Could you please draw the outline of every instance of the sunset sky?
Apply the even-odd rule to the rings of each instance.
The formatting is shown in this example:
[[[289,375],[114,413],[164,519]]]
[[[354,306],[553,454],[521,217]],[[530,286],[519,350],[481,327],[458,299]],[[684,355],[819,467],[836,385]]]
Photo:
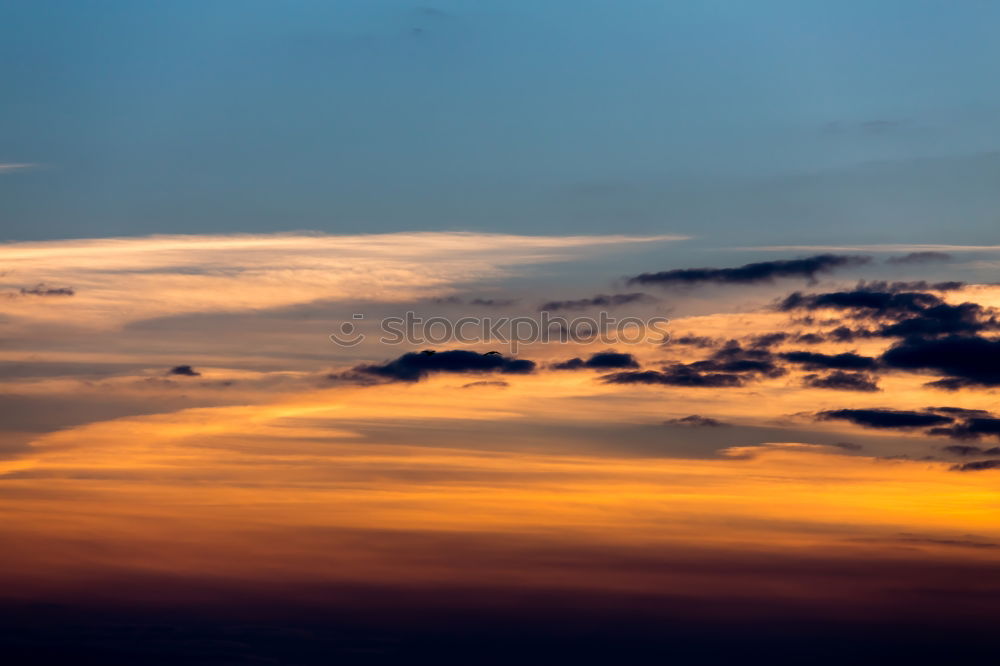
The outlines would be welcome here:
[[[1000,109],[999,5],[985,2],[589,2],[207,1],[23,0],[0,4],[0,405],[0,659],[18,664],[440,664],[993,663],[1000,594]],[[385,321],[420,318],[407,339],[390,339]]]

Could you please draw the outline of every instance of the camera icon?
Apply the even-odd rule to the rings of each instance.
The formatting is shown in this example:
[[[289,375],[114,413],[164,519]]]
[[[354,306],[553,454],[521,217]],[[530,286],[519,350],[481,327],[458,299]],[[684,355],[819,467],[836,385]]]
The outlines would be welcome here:
[[[333,343],[343,347],[353,347],[363,342],[366,337],[363,333],[357,332],[357,326],[353,323],[349,321],[344,321],[339,328],[339,332],[330,333],[329,338]],[[352,319],[356,320],[360,320],[364,319],[364,314],[356,313],[352,315]]]

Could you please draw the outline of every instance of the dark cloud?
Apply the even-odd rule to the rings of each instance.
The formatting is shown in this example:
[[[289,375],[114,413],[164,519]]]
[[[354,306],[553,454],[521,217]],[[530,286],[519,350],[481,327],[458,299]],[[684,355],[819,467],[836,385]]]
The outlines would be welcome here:
[[[466,389],[471,388],[486,387],[505,388],[509,386],[508,382],[497,380],[484,380],[482,381],[477,381],[465,384],[460,388]]]
[[[855,289],[873,291],[885,291],[894,293],[920,291],[950,291],[961,290],[966,286],[964,282],[958,281],[952,281],[928,282],[924,280],[912,281],[867,281],[861,280]]]
[[[339,383],[345,383],[362,386],[373,386],[381,383],[375,376],[361,372],[356,369],[340,372],[332,372],[325,375],[326,380]]]
[[[845,326],[841,326],[829,331],[828,336],[831,341],[838,342],[852,342],[855,338],[855,332],[851,329]]]
[[[923,434],[961,440],[978,440],[984,437],[993,437],[1000,440],[1000,419],[985,411],[951,407],[930,407],[917,411],[900,411],[884,409],[845,409],[820,412],[815,417],[825,420],[837,419],[849,421],[870,428],[911,430],[915,428],[926,428]],[[945,446],[943,450],[953,455],[1000,455],[1000,447],[984,449],[976,446],[962,445]]]
[[[610,383],[627,384],[653,384],[696,387],[729,387],[742,386],[745,380],[763,377],[778,377],[786,373],[785,369],[777,365],[775,356],[766,349],[743,348],[737,340],[730,340],[705,359],[689,363],[672,363],[663,367],[662,371],[624,372],[605,376],[603,380]]]
[[[892,283],[863,283],[853,290],[815,294],[792,293],[779,303],[778,308],[783,311],[829,309],[847,310],[854,319],[869,319],[882,325],[874,330],[837,329],[846,340],[859,336],[903,337],[910,336],[933,336],[955,334],[969,334],[1000,327],[993,310],[971,302],[954,305],[947,303],[935,294],[924,291],[897,291]]]
[[[627,368],[638,368],[639,364],[631,354],[610,351],[593,354],[586,362],[587,368],[602,369]]]
[[[1000,439],[1000,418],[989,416],[975,416],[977,417],[966,418],[963,422],[945,427],[934,428],[928,431],[928,434],[943,436],[961,440],[977,440],[985,436],[991,436]],[[1000,449],[987,452],[1000,454]]]
[[[911,371],[928,371],[946,376],[944,378],[929,385],[951,390],[971,386],[1000,386],[1000,339],[991,339],[975,336],[950,336],[944,338],[932,339],[910,338],[898,343],[882,354],[880,361],[886,367]]]
[[[958,539],[952,538],[944,538],[932,537],[909,533],[900,533],[891,539],[893,541],[916,544],[938,546],[950,546],[967,548],[988,549],[993,549],[1000,548],[1000,544],[973,537]]]
[[[689,416],[667,420],[662,423],[665,425],[691,427],[722,427],[730,425],[716,419],[699,415],[689,415]]]
[[[973,409],[953,407],[929,407],[925,409],[928,411],[963,417],[987,417],[991,416],[991,413],[985,410],[979,409]]]
[[[967,457],[972,456],[995,455],[1000,455],[1000,447],[994,447],[986,449],[977,446],[967,445],[951,445],[942,447],[942,450],[952,455]]]
[[[846,450],[853,451],[859,451],[863,449],[863,446],[859,444],[851,442],[836,442],[829,445]]]
[[[629,304],[654,302],[656,299],[644,293],[636,292],[632,293],[608,295],[602,294],[589,298],[560,301],[550,301],[539,306],[538,311],[581,310],[596,307],[614,307]]]
[[[951,423],[955,420],[944,415],[925,412],[893,410],[885,409],[842,409],[818,412],[816,416],[822,420],[845,420],[865,427],[883,429],[907,429],[941,425]]]
[[[783,332],[772,333],[759,335],[748,338],[747,342],[750,347],[757,348],[769,348],[784,342],[790,338],[790,334]]]
[[[666,342],[673,344],[685,345],[703,348],[708,348],[716,346],[720,341],[716,339],[705,336],[696,336],[691,334],[687,334],[676,338],[672,338]]]
[[[575,358],[552,365],[553,369],[562,370],[593,369],[613,369],[640,368],[639,364],[631,354],[610,351],[593,354],[586,362],[580,358]]]
[[[804,333],[797,335],[794,339],[794,341],[801,344],[819,344],[825,341],[825,339],[822,335],[814,333]]]
[[[864,288],[859,288],[849,291],[830,292],[818,294],[805,294],[801,292],[794,292],[780,302],[779,309],[785,311],[802,309],[811,310],[826,308],[857,311],[861,313],[883,316],[899,316],[922,312],[927,309],[944,303],[940,298],[932,294],[920,292],[897,292],[885,290],[875,290]]]
[[[201,373],[196,371],[189,365],[179,365],[170,369],[167,373],[168,375],[189,376],[200,376]]]
[[[489,298],[473,298],[467,302],[461,298],[456,296],[450,296],[446,297],[441,297],[430,299],[431,303],[443,305],[460,305],[467,304],[473,306],[493,308],[499,308],[513,306],[519,301],[515,299]]]
[[[988,459],[990,460],[975,461],[963,463],[955,465],[950,468],[953,471],[967,472],[970,471],[982,471],[996,469],[1000,469],[1000,459]]]
[[[957,305],[942,304],[926,309],[917,316],[908,318],[891,325],[883,327],[877,334],[888,337],[931,336],[957,334],[970,334],[985,330],[993,330],[1000,327],[1000,322],[985,308],[975,303],[968,302]]]
[[[582,359],[578,357],[575,357],[566,361],[555,363],[551,367],[556,370],[575,370],[588,368],[586,362]]]
[[[682,364],[665,367],[662,372],[658,371],[638,371],[614,373],[603,377],[604,382],[615,384],[638,384],[718,388],[743,386],[743,380],[740,375],[729,373],[702,373]]]
[[[927,251],[922,251],[918,252],[912,252],[904,255],[887,258],[886,262],[890,264],[919,264],[935,262],[946,262],[952,259],[951,255],[943,252]]]
[[[410,352],[383,364],[362,365],[355,368],[353,372],[398,381],[418,381],[432,373],[494,372],[523,374],[533,372],[536,365],[533,361],[506,357],[499,354],[482,354],[465,350],[455,350],[436,352],[428,350],[420,352]]]
[[[805,386],[815,388],[869,392],[874,392],[880,390],[875,380],[870,376],[863,373],[851,373],[838,370],[824,376],[813,374],[807,375],[802,379]]]
[[[844,353],[832,355],[803,351],[794,351],[780,354],[780,358],[790,362],[802,365],[808,369],[814,370],[827,369],[850,370],[869,370],[878,366],[875,358],[860,355],[852,353]]]
[[[485,298],[476,298],[469,301],[469,304],[474,306],[489,307],[498,307],[496,308],[509,307],[518,303],[518,299]]]
[[[716,351],[707,359],[687,364],[691,369],[700,372],[755,374],[771,377],[777,377],[785,374],[785,370],[776,364],[775,356],[765,349],[753,349],[743,348],[736,340],[730,340],[721,348]]]
[[[62,287],[58,288],[48,287],[41,283],[31,288],[21,288],[19,293],[23,296],[71,296],[75,295],[75,289],[68,287]]]
[[[826,273],[841,268],[862,265],[871,261],[869,257],[857,256],[825,254],[790,260],[781,260],[753,263],[734,268],[701,268],[672,270],[653,273],[645,273],[629,278],[628,284],[655,284],[660,286],[693,285],[705,283],[724,284],[751,284],[772,281],[777,278],[799,277],[814,281],[817,274]]]

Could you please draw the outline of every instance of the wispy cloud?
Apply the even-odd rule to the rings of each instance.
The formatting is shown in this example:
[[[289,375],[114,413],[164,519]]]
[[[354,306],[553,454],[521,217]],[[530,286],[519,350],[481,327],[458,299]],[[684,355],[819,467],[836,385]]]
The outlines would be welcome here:
[[[0,163],[0,173],[4,173],[34,168],[39,165],[32,163]]]
[[[517,267],[567,261],[614,246],[681,240],[683,236],[579,236],[557,237],[455,232],[339,236],[307,233],[258,235],[170,236],[73,240],[0,244],[0,262],[5,269],[0,289],[16,290],[27,284],[72,284],[78,297],[57,307],[40,308],[29,302],[15,304],[13,315],[29,319],[55,319],[106,328],[147,318],[199,312],[242,312],[321,301],[397,303],[421,298],[451,295],[457,285],[509,277]]]

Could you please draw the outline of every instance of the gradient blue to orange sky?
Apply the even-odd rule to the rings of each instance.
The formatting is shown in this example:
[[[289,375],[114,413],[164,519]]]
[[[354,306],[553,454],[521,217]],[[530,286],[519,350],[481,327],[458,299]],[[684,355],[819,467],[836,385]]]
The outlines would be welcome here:
[[[994,664],[1000,592],[1000,117],[1000,5],[985,0],[682,2],[569,0],[407,3],[394,0],[264,1],[12,0],[0,3],[0,640],[0,659],[11,664],[922,664]],[[548,337],[484,338],[492,323],[558,318]],[[387,318],[437,320],[402,340],[384,340]],[[464,319],[468,338],[439,332]],[[592,330],[601,317],[633,323]]]

